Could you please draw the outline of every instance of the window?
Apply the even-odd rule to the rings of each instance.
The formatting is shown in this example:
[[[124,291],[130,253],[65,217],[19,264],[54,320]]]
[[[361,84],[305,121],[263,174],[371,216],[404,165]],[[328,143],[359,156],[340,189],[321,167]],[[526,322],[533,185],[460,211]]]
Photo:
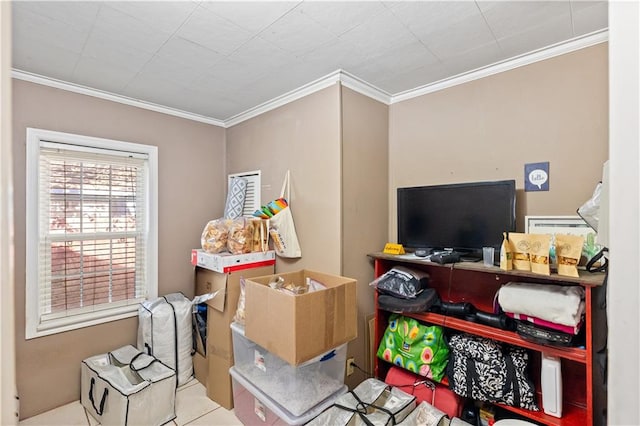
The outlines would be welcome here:
[[[28,128],[27,133],[27,246],[26,339],[33,338],[129,317],[136,316],[139,302],[157,296],[157,147]]]

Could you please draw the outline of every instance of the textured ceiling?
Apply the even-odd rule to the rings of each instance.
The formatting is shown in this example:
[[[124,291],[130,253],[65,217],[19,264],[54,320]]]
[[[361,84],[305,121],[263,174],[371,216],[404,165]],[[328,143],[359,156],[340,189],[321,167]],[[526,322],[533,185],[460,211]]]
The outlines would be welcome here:
[[[132,2],[105,1],[101,2],[13,1],[13,65],[14,69],[223,121],[340,69],[392,96],[539,49],[606,29],[608,25],[606,1],[509,1],[333,2],[321,1],[278,2],[156,1]]]

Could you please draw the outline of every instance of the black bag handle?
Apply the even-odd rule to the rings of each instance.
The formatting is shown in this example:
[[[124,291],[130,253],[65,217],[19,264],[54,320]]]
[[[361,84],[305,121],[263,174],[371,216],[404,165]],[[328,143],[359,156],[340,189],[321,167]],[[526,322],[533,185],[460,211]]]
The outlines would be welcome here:
[[[512,353],[507,353],[504,358],[506,363],[507,371],[507,383],[504,385],[511,387],[514,396],[514,402],[513,406],[517,407],[521,407],[520,395],[521,391],[516,373],[516,369],[513,362]]]
[[[391,421],[392,426],[397,424],[394,413],[387,409],[386,408],[363,402],[354,391],[349,391],[357,401],[356,408],[347,407],[336,403],[335,406],[338,408],[358,414],[363,422],[368,426],[376,426],[366,417],[367,411],[369,407],[385,412],[389,417]]]
[[[100,403],[100,408],[98,409],[95,404],[94,397],[95,378],[92,377],[91,380],[89,392],[89,399],[92,404],[93,407],[97,414],[97,415],[101,416],[102,415],[104,411],[104,407],[108,393],[108,388],[105,387]]]
[[[604,257],[604,253],[608,252],[608,248],[604,247],[592,258],[588,262],[586,265],[586,270],[591,273],[607,271],[608,269],[608,258]],[[593,266],[599,259],[603,259],[603,263],[598,267],[594,268]]]
[[[135,367],[134,363],[137,358],[143,355],[147,355],[143,352],[140,352],[132,358],[129,364],[130,369],[136,373],[149,367],[154,363],[158,361],[156,358],[152,358],[148,364],[142,367],[138,368]]]

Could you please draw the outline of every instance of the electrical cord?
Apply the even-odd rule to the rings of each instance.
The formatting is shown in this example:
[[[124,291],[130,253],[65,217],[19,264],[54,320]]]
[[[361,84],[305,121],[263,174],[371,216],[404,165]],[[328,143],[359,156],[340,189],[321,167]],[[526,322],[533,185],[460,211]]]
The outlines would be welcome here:
[[[351,366],[352,366],[363,373],[368,377],[366,378],[374,378],[374,375],[357,365],[355,362],[351,362]]]

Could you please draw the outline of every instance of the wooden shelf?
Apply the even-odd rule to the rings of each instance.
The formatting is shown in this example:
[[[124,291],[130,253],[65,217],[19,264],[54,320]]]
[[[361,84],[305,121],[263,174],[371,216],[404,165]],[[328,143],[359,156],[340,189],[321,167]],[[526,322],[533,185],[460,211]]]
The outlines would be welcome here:
[[[564,403],[562,417],[560,418],[555,417],[545,414],[540,407],[540,411],[535,411],[527,410],[501,404],[494,404],[497,406],[540,423],[550,426],[583,426],[588,424],[587,417],[587,412],[586,408]],[[541,403],[539,399],[538,406],[541,407]]]
[[[435,313],[403,313],[404,316],[411,317],[421,321],[460,331],[466,332],[510,344],[542,352],[549,355],[563,358],[583,363],[587,362],[586,350],[578,347],[566,347],[568,348],[542,345],[524,340],[514,332],[507,331],[497,328]]]
[[[407,263],[432,267],[436,267],[459,270],[477,271],[487,273],[493,273],[501,275],[523,278],[529,278],[533,280],[559,284],[566,283],[593,287],[602,285],[605,277],[605,273],[590,273],[584,270],[579,270],[579,278],[573,277],[563,276],[553,273],[549,276],[537,274],[526,271],[515,271],[517,270],[506,271],[494,266],[486,266],[481,262],[461,262],[443,265],[425,260],[412,254],[398,255],[391,255],[380,252],[368,254],[369,258],[402,263]]]
[[[585,347],[563,347],[543,345],[522,339],[517,333],[458,318],[430,312],[408,313],[401,314],[428,324],[437,325],[447,329],[463,332],[531,350],[531,377],[536,387],[539,412],[498,404],[494,405],[539,423],[554,426],[575,426],[592,425],[594,421],[593,382],[593,341],[592,312],[595,294],[601,294],[605,274],[579,271],[579,277],[566,277],[553,273],[549,277],[525,271],[504,271],[497,267],[488,267],[479,262],[465,262],[442,265],[424,260],[413,255],[389,255],[380,252],[367,255],[374,260],[375,277],[379,277],[394,266],[403,265],[426,271],[429,276],[429,286],[437,291],[441,300],[453,303],[470,302],[480,311],[493,313],[495,293],[508,282],[525,282],[561,285],[581,285],[585,290]],[[561,358],[563,366],[563,414],[561,418],[546,415],[542,409],[539,373],[541,353]],[[383,335],[391,312],[378,308],[376,292],[375,296],[376,318],[375,338],[379,342]],[[383,380],[391,365],[376,357],[374,369],[377,376]]]
[[[586,407],[567,403],[563,404],[563,416],[559,418],[545,414],[542,410],[541,394],[537,392],[537,401],[540,411],[533,411],[498,403],[493,404],[503,409],[531,419],[531,420],[551,426],[583,426],[587,424],[587,412]],[[433,382],[447,387],[450,385],[446,375],[440,383],[432,379],[427,379]],[[394,365],[381,359],[378,359],[378,362],[385,365],[384,371],[386,371]]]

